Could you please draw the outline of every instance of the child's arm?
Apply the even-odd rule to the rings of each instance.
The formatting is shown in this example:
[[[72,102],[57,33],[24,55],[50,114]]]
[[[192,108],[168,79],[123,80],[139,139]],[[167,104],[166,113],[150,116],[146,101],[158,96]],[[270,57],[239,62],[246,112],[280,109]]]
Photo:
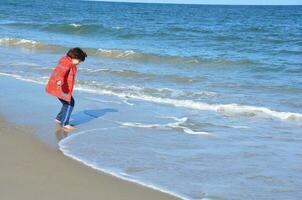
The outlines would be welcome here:
[[[56,78],[56,82],[58,86],[61,86],[63,84],[64,80],[65,76],[66,77],[70,70],[70,65],[66,64],[64,66],[64,63],[59,63],[55,69]]]

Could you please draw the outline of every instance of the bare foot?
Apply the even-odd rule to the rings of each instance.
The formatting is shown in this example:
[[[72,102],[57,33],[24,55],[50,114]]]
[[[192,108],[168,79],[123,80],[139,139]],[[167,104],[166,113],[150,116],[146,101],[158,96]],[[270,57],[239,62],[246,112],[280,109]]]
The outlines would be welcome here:
[[[76,129],[76,127],[70,125],[66,125],[63,127],[64,131],[68,131],[66,132],[71,131]]]

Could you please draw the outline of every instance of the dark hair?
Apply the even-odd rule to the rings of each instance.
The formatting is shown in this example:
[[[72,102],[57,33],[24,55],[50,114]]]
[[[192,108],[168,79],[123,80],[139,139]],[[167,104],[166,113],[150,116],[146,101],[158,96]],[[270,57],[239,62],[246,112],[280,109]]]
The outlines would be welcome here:
[[[67,53],[68,56],[74,59],[78,59],[83,62],[87,56],[87,55],[81,48],[77,47],[73,48],[71,48]]]

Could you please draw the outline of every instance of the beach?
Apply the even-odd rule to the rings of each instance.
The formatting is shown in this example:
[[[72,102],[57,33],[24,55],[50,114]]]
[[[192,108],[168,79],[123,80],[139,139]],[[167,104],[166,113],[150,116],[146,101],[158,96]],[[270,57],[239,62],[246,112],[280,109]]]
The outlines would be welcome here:
[[[302,107],[302,70],[301,55],[302,11],[301,6],[264,6],[157,4],[87,1],[68,1],[63,4],[58,0],[15,2],[3,0],[0,7],[0,113],[5,121],[1,125],[17,133],[1,139],[5,168],[1,184],[12,183],[1,195],[19,195],[36,187],[42,192],[63,191],[62,185],[69,185],[70,196],[84,197],[91,193],[92,197],[98,192],[113,199],[118,198],[120,193],[126,194],[122,198],[140,199],[144,193],[144,199],[179,198],[189,200],[277,200],[302,200],[302,153],[301,149]],[[78,128],[70,133],[63,132],[54,121],[62,105],[58,99],[45,93],[45,87],[59,60],[73,47],[81,47],[89,56],[77,66],[76,82],[73,94],[75,105],[69,122]],[[50,175],[34,175],[28,172],[45,173]],[[9,192],[22,185],[19,192]],[[62,184],[54,184],[62,178]],[[152,195],[164,195],[157,198]]]
[[[147,188],[143,186],[125,181],[104,173],[96,171],[73,160],[65,156],[58,150],[57,151],[45,145],[35,137],[33,135],[34,128],[26,126],[22,126],[9,122],[1,115],[0,122],[0,155],[1,159],[0,176],[0,198],[12,200],[25,199],[43,199],[47,200],[58,199],[92,199],[125,200],[129,199],[134,200],[149,199],[151,200],[158,199],[166,200],[179,199],[170,195]]]

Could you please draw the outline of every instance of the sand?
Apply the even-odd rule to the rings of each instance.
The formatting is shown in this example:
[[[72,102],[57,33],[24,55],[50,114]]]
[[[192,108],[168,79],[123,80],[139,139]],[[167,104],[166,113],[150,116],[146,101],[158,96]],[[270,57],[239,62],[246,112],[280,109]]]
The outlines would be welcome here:
[[[33,133],[35,129],[31,127],[19,126],[6,121],[7,120],[0,116],[0,157],[1,161],[0,166],[0,199],[7,200],[33,200],[37,199],[42,200],[58,200],[62,199],[67,200],[87,199],[92,200],[96,199],[109,200],[118,200],[122,199],[127,200],[166,200],[179,199],[168,194],[130,182],[119,179],[111,175],[97,171],[65,156],[59,151],[49,147],[41,142],[35,137]]]

